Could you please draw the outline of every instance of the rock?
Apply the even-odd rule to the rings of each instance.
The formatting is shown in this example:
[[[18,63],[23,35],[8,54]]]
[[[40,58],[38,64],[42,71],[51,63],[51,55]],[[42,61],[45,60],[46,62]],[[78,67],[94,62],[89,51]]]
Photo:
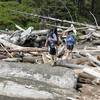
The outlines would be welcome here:
[[[45,64],[39,64],[41,65],[34,64],[16,63],[4,62],[0,62],[0,96],[0,100],[5,100],[5,99],[8,95],[9,98],[14,98],[14,99],[15,100],[19,100],[21,99],[15,99],[16,98],[22,98],[21,100],[26,100],[24,98],[29,98],[29,100],[33,99],[36,100],[66,100],[67,97],[71,97],[73,98],[77,97],[77,94],[74,88],[76,87],[77,78],[76,78],[74,73],[73,70],[66,68],[57,67],[53,67],[49,65]],[[1,98],[2,96],[4,98],[2,99]],[[9,100],[13,100],[13,99],[9,99]]]

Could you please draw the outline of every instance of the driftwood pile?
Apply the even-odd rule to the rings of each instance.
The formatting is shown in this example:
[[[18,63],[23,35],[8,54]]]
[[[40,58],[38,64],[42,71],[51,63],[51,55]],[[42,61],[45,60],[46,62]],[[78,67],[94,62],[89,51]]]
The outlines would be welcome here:
[[[64,33],[71,29],[69,28],[66,30],[58,32],[59,36],[60,43],[58,47],[58,52],[56,65],[54,66],[58,65],[64,67],[72,68],[79,77],[78,82],[83,84],[100,84],[100,45],[99,47],[100,41],[100,31],[92,28],[85,29],[85,32],[82,28],[80,32],[76,32],[75,27],[74,30],[78,38],[78,40],[73,51],[73,58],[69,60],[65,60],[64,57],[64,45],[63,40],[65,37]],[[28,62],[36,64],[43,64],[50,63],[51,61],[51,57],[48,53],[46,48],[44,46],[47,34],[48,34],[48,29],[44,30],[37,30],[37,31],[32,27],[30,27],[26,30],[17,25],[15,26],[19,29],[18,30],[13,32],[10,34],[10,31],[0,31],[0,33],[4,33],[0,35],[0,47],[1,45],[0,54],[0,59],[4,61],[19,62]],[[79,33],[84,33],[82,34]]]

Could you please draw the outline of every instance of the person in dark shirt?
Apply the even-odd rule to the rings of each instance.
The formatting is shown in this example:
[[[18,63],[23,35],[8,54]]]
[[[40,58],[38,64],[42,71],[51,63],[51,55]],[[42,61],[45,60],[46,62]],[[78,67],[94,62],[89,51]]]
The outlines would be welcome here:
[[[48,36],[47,35],[47,39],[45,45],[47,48],[48,46],[48,51],[52,58],[53,65],[55,62],[55,60],[56,56],[55,58],[56,54],[57,46],[56,48],[57,40],[57,35],[55,34],[53,29],[51,29]]]

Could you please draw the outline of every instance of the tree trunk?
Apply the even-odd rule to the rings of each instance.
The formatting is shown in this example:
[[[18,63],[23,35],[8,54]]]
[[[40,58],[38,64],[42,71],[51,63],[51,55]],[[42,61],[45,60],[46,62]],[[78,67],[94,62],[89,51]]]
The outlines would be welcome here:
[[[14,50],[14,52],[18,51],[21,52],[19,51],[26,52],[43,52],[48,50],[45,48],[37,48],[27,47],[23,47],[16,45],[4,40],[5,39],[0,39],[0,43],[1,43],[6,47],[10,48],[10,50],[7,50],[13,52]]]

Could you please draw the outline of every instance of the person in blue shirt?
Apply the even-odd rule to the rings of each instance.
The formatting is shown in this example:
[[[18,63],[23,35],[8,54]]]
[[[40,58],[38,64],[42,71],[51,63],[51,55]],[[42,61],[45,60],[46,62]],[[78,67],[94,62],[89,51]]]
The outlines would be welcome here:
[[[67,60],[68,58],[72,53],[72,51],[74,47],[76,41],[73,30],[72,30],[68,32],[66,36],[66,45],[67,51],[66,56]]]

